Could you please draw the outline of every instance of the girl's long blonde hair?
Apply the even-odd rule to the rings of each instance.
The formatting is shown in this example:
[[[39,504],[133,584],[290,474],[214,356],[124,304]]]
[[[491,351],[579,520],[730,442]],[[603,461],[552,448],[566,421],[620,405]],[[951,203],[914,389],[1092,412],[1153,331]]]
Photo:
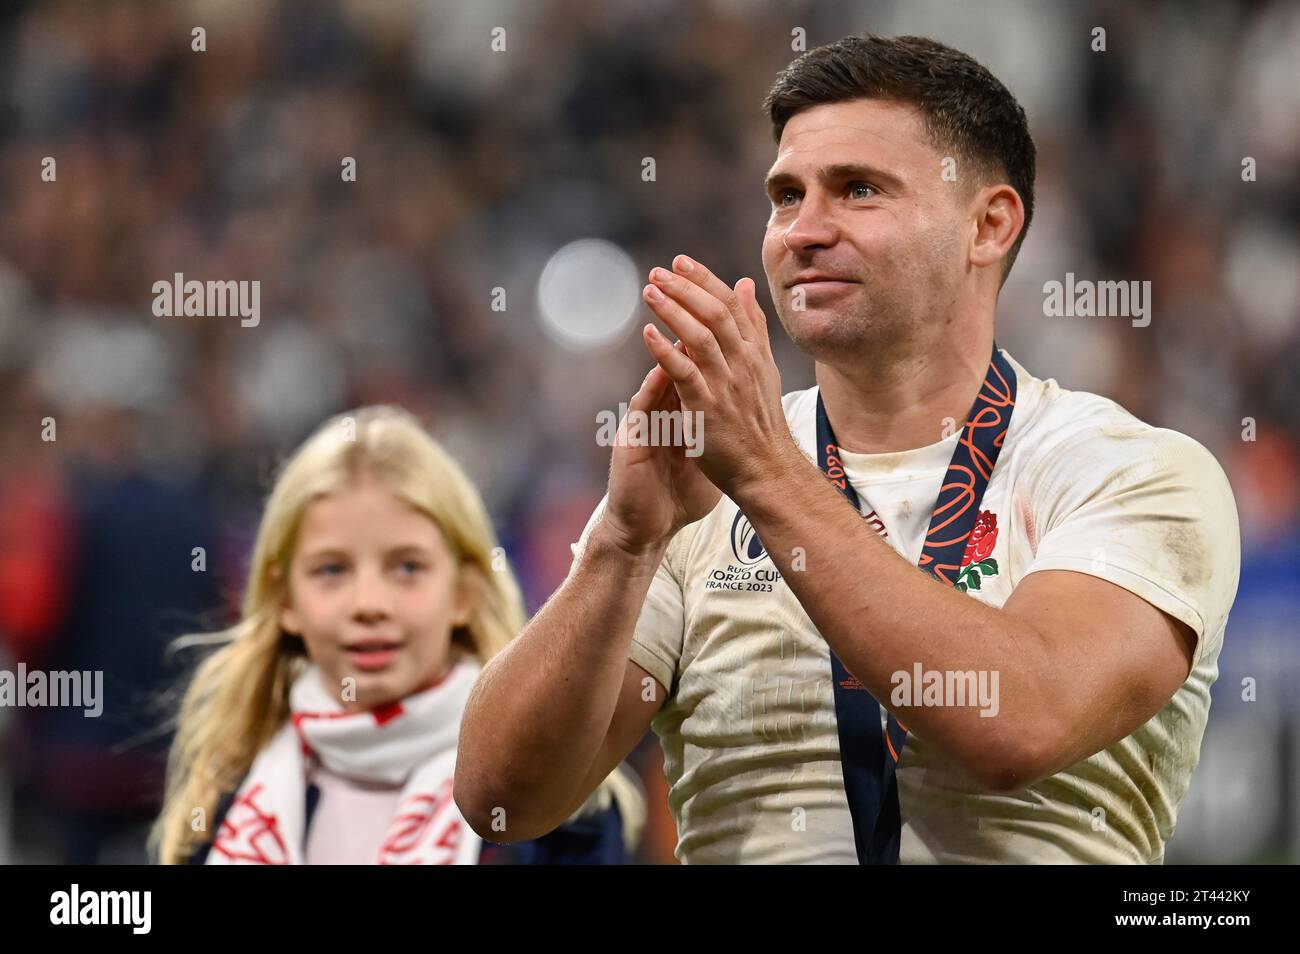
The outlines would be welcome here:
[[[369,475],[438,524],[476,597],[470,624],[453,631],[453,644],[485,664],[521,630],[525,619],[519,589],[499,547],[482,499],[459,466],[408,412],[389,406],[372,406],[332,418],[319,428],[284,465],[269,496],[253,550],[240,621],[222,632],[181,637],[177,646],[219,645],[199,666],[182,702],[168,764],[165,802],[150,839],[162,863],[180,863],[215,833],[207,830],[221,796],[237,787],[257,755],[289,718],[289,686],[308,663],[301,640],[283,633],[279,621],[299,524],[310,502],[340,490],[362,474]]]

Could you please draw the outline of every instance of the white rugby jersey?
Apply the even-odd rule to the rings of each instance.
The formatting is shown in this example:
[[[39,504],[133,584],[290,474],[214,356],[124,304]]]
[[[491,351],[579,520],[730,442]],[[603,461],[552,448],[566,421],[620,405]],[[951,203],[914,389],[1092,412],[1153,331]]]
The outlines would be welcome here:
[[[1000,607],[1026,573],[1062,568],[1096,576],[1125,588],[1192,628],[1198,640],[1191,674],[1166,706],[1130,736],[1055,776],[1013,794],[984,794],[936,749],[909,735],[898,768],[902,862],[1161,862],[1200,750],[1226,619],[1239,582],[1240,544],[1235,500],[1222,468],[1205,448],[1182,433],[1151,427],[1106,398],[1037,379],[1007,355],[1017,376],[1017,403],[1006,440],[980,507],[982,522],[996,537],[985,556],[996,564],[967,595]],[[724,495],[710,515],[678,532],[666,551],[637,623],[630,657],[669,690],[669,699],[651,723],[664,751],[670,807],[678,828],[677,858],[687,863],[857,863],[841,768],[828,647],[731,500]],[[897,552],[915,565],[958,434],[937,443],[905,452],[867,455],[841,451],[847,473],[867,516]],[[791,432],[804,453],[816,462],[815,387],[783,397]],[[603,500],[573,550],[575,563],[604,504]]]

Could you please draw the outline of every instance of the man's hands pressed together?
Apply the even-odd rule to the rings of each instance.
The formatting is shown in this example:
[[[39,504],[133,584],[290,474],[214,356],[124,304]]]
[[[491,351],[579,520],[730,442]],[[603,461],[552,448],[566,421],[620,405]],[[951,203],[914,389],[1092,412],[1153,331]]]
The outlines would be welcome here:
[[[718,502],[720,493],[681,448],[639,444],[626,440],[629,423],[626,417],[622,422],[612,453],[608,492],[608,504],[601,526],[613,544],[629,554],[656,556],[651,562],[656,565],[663,548],[678,530],[708,514]],[[680,400],[665,371],[656,364],[649,372],[628,404],[629,412],[670,413],[681,409]],[[679,343],[677,354],[685,347]]]
[[[741,279],[733,288],[686,255],[676,256],[673,271],[655,267],[642,294],[649,307],[677,336],[686,348],[677,350],[655,326],[647,324],[642,337],[662,372],[671,380],[684,412],[701,414],[703,422],[703,453],[695,463],[717,488],[738,502],[775,470],[804,457],[793,440],[783,411],[780,376],[771,352],[765,315],[757,304],[753,279]]]

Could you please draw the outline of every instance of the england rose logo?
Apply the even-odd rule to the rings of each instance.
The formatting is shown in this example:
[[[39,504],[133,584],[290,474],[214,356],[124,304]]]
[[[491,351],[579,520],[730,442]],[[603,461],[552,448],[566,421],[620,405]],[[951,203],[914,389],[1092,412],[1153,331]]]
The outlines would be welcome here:
[[[982,585],[982,577],[995,575],[999,573],[997,562],[989,556],[995,548],[998,532],[996,515],[990,511],[982,511],[979,516],[968,538],[960,570],[954,585],[957,590],[965,592],[969,589],[980,590]]]

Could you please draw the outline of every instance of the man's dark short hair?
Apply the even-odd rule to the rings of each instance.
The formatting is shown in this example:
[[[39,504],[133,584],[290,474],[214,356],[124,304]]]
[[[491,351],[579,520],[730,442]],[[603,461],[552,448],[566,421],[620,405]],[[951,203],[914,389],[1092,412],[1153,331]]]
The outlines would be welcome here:
[[[786,124],[796,114],[812,107],[866,98],[892,100],[918,106],[934,146],[975,165],[983,178],[1007,181],[1021,197],[1025,211],[1024,224],[1006,259],[1003,276],[1010,270],[1028,230],[1033,213],[1036,152],[1023,109],[1003,84],[971,56],[930,39],[912,36],[891,37],[851,36],[804,53],[780,73],[762,105],[772,120],[775,141],[779,142]]]

